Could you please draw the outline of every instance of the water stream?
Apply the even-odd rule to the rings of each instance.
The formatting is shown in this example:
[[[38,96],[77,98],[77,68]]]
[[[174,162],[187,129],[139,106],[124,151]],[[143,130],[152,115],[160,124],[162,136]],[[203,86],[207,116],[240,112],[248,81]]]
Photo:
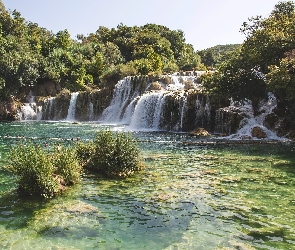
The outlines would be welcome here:
[[[184,134],[156,132],[132,132],[133,136],[138,139],[142,158],[146,166],[144,171],[133,177],[125,180],[110,180],[84,173],[81,183],[69,189],[60,197],[47,201],[21,198],[15,193],[16,179],[4,169],[7,154],[11,146],[21,142],[48,143],[50,147],[57,143],[69,145],[76,142],[71,139],[79,137],[83,140],[93,139],[94,132],[106,126],[96,123],[85,123],[75,124],[64,122],[16,122],[0,124],[0,249],[7,249],[207,249],[295,249],[295,220],[294,216],[295,206],[295,145],[290,142],[256,141],[252,143],[215,140],[202,140]],[[125,130],[125,126],[108,126],[113,131]]]

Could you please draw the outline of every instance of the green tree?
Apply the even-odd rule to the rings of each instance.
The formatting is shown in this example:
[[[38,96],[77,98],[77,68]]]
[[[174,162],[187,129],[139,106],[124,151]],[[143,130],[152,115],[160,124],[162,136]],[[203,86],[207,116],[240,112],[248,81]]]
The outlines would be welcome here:
[[[71,41],[70,35],[67,29],[63,30],[65,31],[59,31],[56,35],[55,44],[56,48],[58,48],[65,49],[65,50],[69,49],[69,48],[72,43],[72,39]]]
[[[275,68],[279,67],[280,63],[286,52],[291,51],[295,46],[295,23],[294,2],[279,2],[275,7],[273,11],[268,18],[263,19],[259,16],[251,19],[243,24],[241,31],[247,36],[239,51],[238,49],[228,60],[221,64],[214,76],[216,81],[214,84],[211,80],[206,84],[207,88],[216,91],[220,91],[225,97],[231,97],[235,100],[249,99],[253,101],[254,106],[257,107],[259,99],[264,98],[267,91],[272,90],[270,83],[266,86],[265,77],[271,69],[275,73]]]
[[[267,84],[269,89],[275,93],[279,98],[282,101],[288,101],[295,102],[295,49],[291,50],[293,51],[287,52],[285,53],[285,57],[281,59],[280,64],[279,66],[273,65],[269,67],[269,72],[266,76]]]
[[[192,45],[188,44],[186,44],[183,49],[179,58],[178,59],[177,64],[178,64],[180,69],[182,70],[186,70],[187,71],[192,70],[197,67],[201,64],[201,58],[194,50]]]

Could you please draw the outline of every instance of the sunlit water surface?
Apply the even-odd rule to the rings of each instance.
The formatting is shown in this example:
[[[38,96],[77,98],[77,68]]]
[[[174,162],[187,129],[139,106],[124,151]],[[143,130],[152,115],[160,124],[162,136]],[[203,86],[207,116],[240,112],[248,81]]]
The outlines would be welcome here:
[[[134,132],[133,136],[138,139],[142,158],[146,167],[144,171],[131,178],[124,180],[108,180],[85,173],[81,183],[69,189],[60,197],[45,201],[23,198],[16,195],[16,179],[2,167],[6,164],[6,156],[11,146],[25,140],[26,142],[47,143],[51,146],[57,143],[72,144],[78,137],[85,141],[93,139],[94,135],[102,126],[94,123],[76,124],[55,122],[49,123],[0,123],[0,249],[295,249],[295,168],[294,143],[262,143],[244,144],[236,142],[223,143],[214,141],[204,141],[185,134]],[[111,130],[121,130],[122,128],[110,125]]]

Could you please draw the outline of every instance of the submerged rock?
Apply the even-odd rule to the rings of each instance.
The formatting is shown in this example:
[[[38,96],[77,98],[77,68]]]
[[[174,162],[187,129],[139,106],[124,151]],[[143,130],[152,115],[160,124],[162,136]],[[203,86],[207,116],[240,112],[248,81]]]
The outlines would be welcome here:
[[[75,237],[84,237],[82,235],[97,234],[97,226],[106,216],[96,207],[83,201],[71,200],[72,201],[67,201],[44,208],[35,213],[34,217],[30,223],[29,227],[33,228],[40,234],[48,236],[57,237],[64,237],[70,235],[75,235]]]

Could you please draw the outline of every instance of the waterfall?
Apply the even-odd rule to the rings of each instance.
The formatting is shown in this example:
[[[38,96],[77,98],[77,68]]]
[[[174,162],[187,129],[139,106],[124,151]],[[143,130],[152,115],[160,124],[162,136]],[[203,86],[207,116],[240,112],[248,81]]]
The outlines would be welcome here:
[[[183,122],[187,109],[187,96],[183,95],[181,97],[181,102],[180,100],[181,106],[180,121],[180,130],[184,129],[183,128]]]
[[[75,92],[71,94],[70,104],[68,110],[68,115],[67,113],[66,121],[75,121],[76,105],[77,98],[79,94],[79,92]]]
[[[129,127],[132,129],[141,129],[158,130],[159,128],[159,123],[161,118],[162,106],[165,98],[164,97],[164,93],[162,92],[152,92],[150,93],[146,93],[141,96],[136,105],[133,113]]]
[[[19,120],[41,120],[42,116],[42,107],[37,106],[35,99],[35,95],[34,97],[31,91],[30,92],[26,101],[27,101],[20,109],[18,112],[18,116],[17,114]]]
[[[254,127],[259,128],[265,133],[266,138],[271,139],[277,139],[275,140],[281,139],[273,132],[267,129],[263,124],[266,116],[272,113],[273,109],[277,106],[277,102],[275,97],[272,93],[268,93],[268,99],[260,102],[259,109],[260,115],[254,117],[254,114],[251,102],[236,103],[232,103],[232,105],[228,108],[235,108],[240,110],[240,113],[243,113],[244,119],[241,120],[239,130],[234,134],[227,137],[230,139],[248,139],[252,138],[252,132]]]
[[[89,103],[88,111],[89,115],[89,121],[93,121],[94,119],[94,106],[91,100]]]
[[[55,99],[57,98],[53,97],[49,97],[51,98],[48,98],[44,100],[44,104],[43,109],[44,109],[42,118],[45,120],[50,120],[54,119],[54,107]]]
[[[203,117],[210,115],[210,107],[209,102],[202,102],[188,101],[189,95],[196,96],[200,88],[195,76],[191,74],[187,76],[173,75],[160,76],[156,81],[160,84],[161,89],[155,90],[150,90],[151,82],[145,85],[147,89],[143,89],[142,81],[138,78],[127,77],[117,83],[114,90],[113,97],[110,104],[103,112],[99,120],[100,122],[111,123],[118,123],[128,125],[128,128],[136,130],[165,130],[182,131],[190,129],[195,129],[195,122],[188,124],[189,119],[197,120],[196,116],[200,116],[204,122],[210,120]],[[194,103],[200,106],[194,108]]]
[[[123,113],[124,109],[128,106],[129,103],[134,97],[131,92],[132,86],[130,77],[126,77],[118,82],[115,87],[114,94],[113,98],[109,107],[104,110],[100,119],[101,121],[105,122],[109,122],[116,123],[121,122],[121,120]],[[136,96],[139,94],[135,95]]]

